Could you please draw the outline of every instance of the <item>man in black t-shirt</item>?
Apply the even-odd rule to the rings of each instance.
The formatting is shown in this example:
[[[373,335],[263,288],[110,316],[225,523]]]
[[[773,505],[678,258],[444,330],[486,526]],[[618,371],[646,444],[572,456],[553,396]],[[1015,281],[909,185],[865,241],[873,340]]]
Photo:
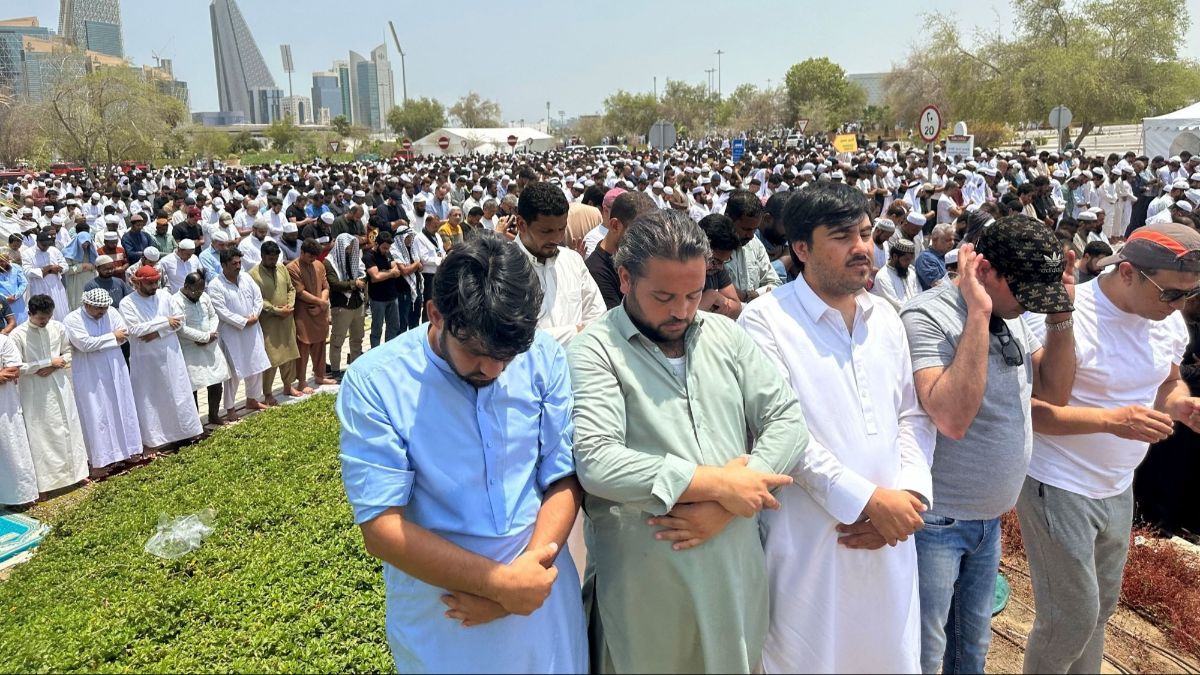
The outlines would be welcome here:
[[[363,264],[366,270],[368,281],[368,297],[372,320],[371,324],[370,341],[372,350],[380,344],[382,332],[383,341],[388,341],[397,336],[402,330],[400,306],[408,307],[412,304],[408,285],[403,277],[407,271],[391,254],[393,235],[386,230],[378,232],[374,249],[363,251]]]
[[[707,234],[712,252],[708,262],[705,286],[700,305],[701,310],[717,313],[736,319],[740,314],[742,306],[725,266],[732,258],[733,254],[742,244],[738,237],[732,219],[722,214],[711,214],[700,220],[699,226]]]
[[[619,278],[613,260],[626,228],[640,215],[657,211],[656,205],[643,191],[621,193],[613,202],[609,210],[608,232],[585,261],[586,267],[596,283],[607,308],[611,309],[621,304],[624,295],[621,291]]]

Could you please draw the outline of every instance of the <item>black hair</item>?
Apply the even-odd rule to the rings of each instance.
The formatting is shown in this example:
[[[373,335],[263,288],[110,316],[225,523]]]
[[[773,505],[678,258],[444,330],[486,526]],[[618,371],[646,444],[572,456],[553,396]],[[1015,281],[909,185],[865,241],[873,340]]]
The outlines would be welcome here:
[[[792,242],[802,241],[811,246],[815,229],[822,226],[839,229],[857,225],[863,218],[868,216],[868,203],[864,194],[856,188],[844,183],[823,182],[814,184],[800,192],[786,203],[783,213],[783,218],[788,240]]]
[[[484,213],[483,209],[478,206],[474,206],[468,211],[467,215],[468,217],[473,216],[478,216],[482,217]]]
[[[186,275],[184,281],[184,286],[190,286],[198,281],[202,281],[206,279],[206,274],[202,271],[198,271],[196,272],[192,272]]]
[[[1024,183],[1018,187],[1017,192],[1018,196],[1024,196],[1022,195],[1032,194],[1036,191],[1036,187],[1032,183],[1026,182],[1028,183]]]
[[[280,247],[273,241],[266,241],[261,246],[260,252],[263,257],[276,256],[280,254]]]
[[[601,208],[606,191],[605,187],[595,184],[585,189],[581,197],[581,203],[593,206],[597,208]]]
[[[1102,241],[1093,241],[1086,245],[1083,252],[1085,256],[1100,257],[1106,257],[1112,255],[1113,251],[1110,245]]]
[[[534,170],[527,166],[521,168],[516,176],[531,182],[538,182],[538,175]]]
[[[49,295],[43,294],[39,294],[31,297],[28,302],[27,308],[30,315],[45,313],[52,313],[54,309],[54,301]]]
[[[226,265],[235,258],[239,258],[243,257],[241,251],[234,247],[231,247],[219,252],[219,261],[222,266]]]
[[[738,189],[730,193],[725,208],[725,215],[735,222],[744,217],[758,217],[762,212],[762,203],[757,195],[747,190]]]
[[[529,259],[518,247],[512,246],[498,236],[486,233],[481,237],[456,245],[441,264],[433,280],[432,301],[444,320],[444,330],[460,341],[477,340],[490,357],[501,360],[510,359],[528,350],[533,343],[543,295]]]
[[[320,256],[322,249],[322,245],[315,239],[310,237],[303,240],[300,248],[301,252],[316,256]]]
[[[518,200],[517,213],[527,224],[531,224],[538,218],[542,216],[559,216],[567,213],[569,205],[565,195],[558,187],[547,182],[532,182],[522,190]]]
[[[394,242],[394,236],[391,231],[384,229],[378,232],[375,239],[375,245],[386,244],[390,244]]]
[[[735,231],[734,222],[729,216],[721,214],[710,214],[699,221],[699,226],[704,232],[713,250],[733,251],[739,249],[742,244]]]
[[[794,193],[791,191],[777,192],[770,197],[764,207],[765,212],[772,217],[772,219],[778,222],[782,219],[784,208],[789,199]]]
[[[632,223],[639,215],[655,210],[657,207],[651,199],[644,192],[635,191],[633,192],[625,192],[614,199],[610,208],[610,217],[616,219],[626,226]]]

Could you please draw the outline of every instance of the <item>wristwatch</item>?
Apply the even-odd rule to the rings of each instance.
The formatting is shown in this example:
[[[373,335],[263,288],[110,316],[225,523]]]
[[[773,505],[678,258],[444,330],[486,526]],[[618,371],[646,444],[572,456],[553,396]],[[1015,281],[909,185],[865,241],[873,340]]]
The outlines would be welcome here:
[[[1073,317],[1061,322],[1054,323],[1046,321],[1045,325],[1048,332],[1061,332],[1069,330],[1073,327],[1074,321]]]

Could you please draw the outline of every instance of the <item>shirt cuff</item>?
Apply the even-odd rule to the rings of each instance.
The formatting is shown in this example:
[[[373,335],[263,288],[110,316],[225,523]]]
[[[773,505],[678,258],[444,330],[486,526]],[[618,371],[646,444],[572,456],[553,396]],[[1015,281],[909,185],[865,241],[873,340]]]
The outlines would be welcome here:
[[[690,484],[698,465],[675,455],[666,455],[654,482],[651,492],[652,496],[659,500],[663,506],[661,512],[651,514],[658,516],[664,515],[671,510]]]
[[[410,499],[415,480],[415,471],[403,470],[372,463],[342,454],[342,476],[348,499],[352,507],[356,524],[360,524],[372,520],[388,508],[406,506]]]
[[[826,504],[826,510],[840,523],[851,524],[858,521],[876,487],[876,485],[845,467],[839,478],[831,487]]]
[[[932,486],[932,479],[930,471],[926,468],[918,466],[902,466],[899,473],[896,489],[911,491],[917,493],[928,508],[932,508],[933,504],[932,497],[933,493]]]

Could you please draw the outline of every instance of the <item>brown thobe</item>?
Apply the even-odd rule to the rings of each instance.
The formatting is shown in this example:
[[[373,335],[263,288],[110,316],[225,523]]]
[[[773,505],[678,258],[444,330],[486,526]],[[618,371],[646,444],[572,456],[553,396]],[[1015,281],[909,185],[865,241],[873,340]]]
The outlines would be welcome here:
[[[299,342],[310,344],[324,344],[328,339],[330,324],[330,311],[328,306],[322,306],[312,301],[314,299],[328,298],[329,288],[324,266],[319,260],[306,263],[297,258],[286,266],[296,291],[296,310],[295,315],[296,335]]]
[[[279,308],[296,306],[296,292],[287,269],[282,265],[277,265],[272,269],[268,269],[259,263],[250,271],[250,275],[260,288],[263,299],[263,311],[260,319],[266,352],[273,367],[296,361],[299,354],[297,346],[296,325],[294,313],[282,317],[279,313]]]

